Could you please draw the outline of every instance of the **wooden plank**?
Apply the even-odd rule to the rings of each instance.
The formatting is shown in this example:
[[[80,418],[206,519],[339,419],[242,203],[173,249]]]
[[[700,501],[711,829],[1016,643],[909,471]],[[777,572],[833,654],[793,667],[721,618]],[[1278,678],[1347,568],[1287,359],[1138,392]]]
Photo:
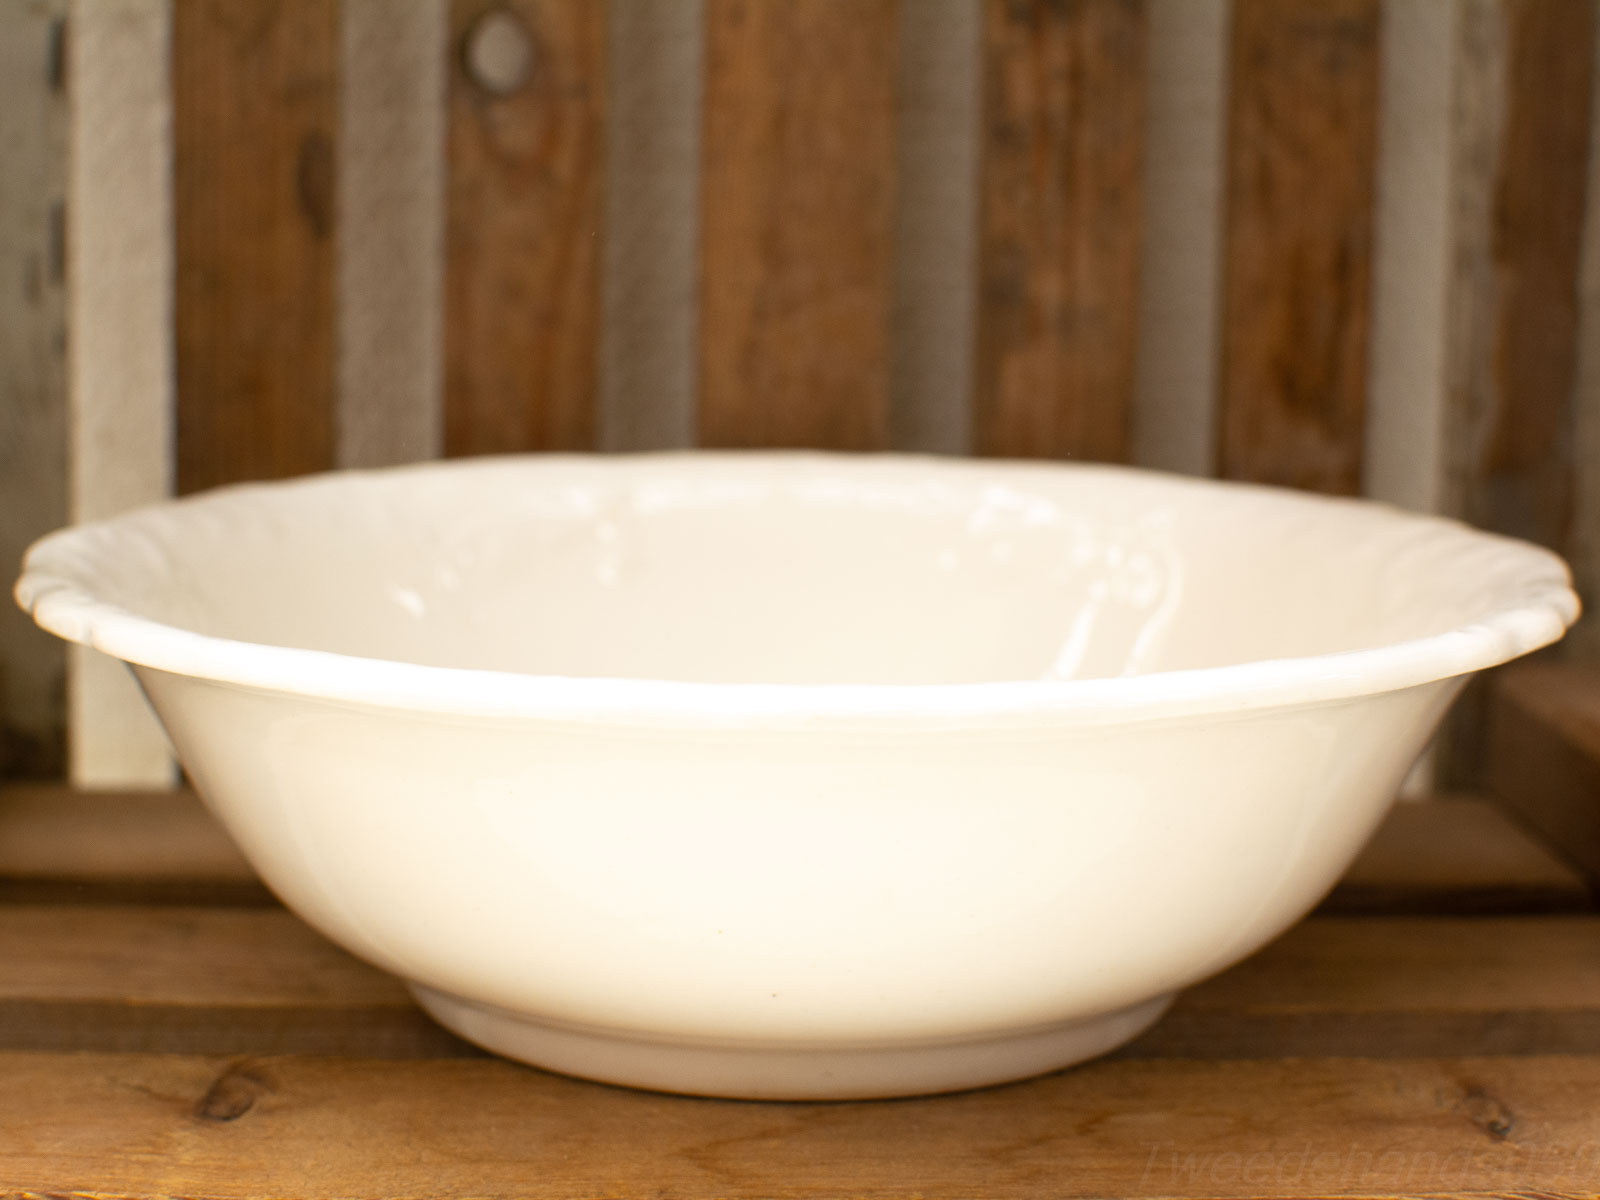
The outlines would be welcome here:
[[[326,1053],[424,1057],[468,1052],[456,1039],[442,1036],[413,1004],[400,982],[342,953],[283,909],[0,904],[0,1048],[37,1050],[153,1051],[168,1053]],[[1600,1053],[1600,916],[1531,918],[1313,918],[1235,968],[1182,994],[1170,1015],[1121,1054],[1133,1058],[1263,1058],[1330,1055],[1389,1058],[1476,1053],[1517,1054]]]
[[[71,8],[67,76],[72,108],[67,214],[70,518],[77,523],[102,519],[169,496],[173,483],[174,365],[172,327],[174,308],[173,158],[172,105],[169,87],[172,12],[170,0],[75,0]],[[164,737],[124,666],[88,648],[72,647],[69,656],[69,774],[78,786],[158,786],[170,784],[174,770]]]
[[[981,454],[1121,460],[1127,456],[1137,323],[1145,102],[1145,14],[1142,0],[1094,0],[1072,5],[992,0],[986,7],[975,444]]]
[[[705,55],[704,0],[630,0],[609,10],[607,174],[598,434],[600,449],[611,451],[660,450],[692,446],[695,430],[698,212]]]
[[[1322,907],[1324,913],[1488,914],[1586,911],[1595,907],[1595,894],[1581,876],[1490,801],[1479,798],[1456,797],[1397,804]]]
[[[1462,214],[1461,251],[1480,259],[1460,302],[1472,309],[1456,332],[1464,375],[1453,398],[1452,463],[1457,509],[1476,523],[1559,548],[1564,545],[1571,518],[1571,401],[1576,360],[1577,295],[1595,42],[1595,11],[1589,0],[1501,0],[1490,36],[1501,39],[1490,87],[1498,87],[1479,119],[1489,127],[1491,194],[1487,203]]]
[[[1448,313],[1453,269],[1451,212],[1453,172],[1466,169],[1453,153],[1458,113],[1453,104],[1459,58],[1462,5],[1425,0],[1385,0],[1380,55],[1380,92],[1383,102],[1379,116],[1371,351],[1362,475],[1367,495],[1415,510],[1438,512],[1445,502]]]
[[[459,49],[450,78],[448,215],[446,285],[446,453],[453,454],[590,449],[594,442],[606,91],[606,5],[583,0],[451,0],[451,43]]]
[[[1333,1014],[1376,1013],[1583,1013],[1591,1026],[1600,1013],[1600,914],[1558,916],[1357,918],[1317,916],[1302,923],[1245,963],[1195,988],[1186,1006],[1192,1011],[1226,1012],[1236,1017],[1249,1013],[1286,1012]],[[1374,1046],[1374,1055],[1414,1053],[1395,1046]]]
[[[808,446],[863,450],[881,448],[887,441],[894,165],[897,0],[861,0],[845,6],[832,0],[709,0],[701,220],[700,441],[709,446]]]
[[[0,439],[0,581],[7,585],[28,544],[67,521],[67,411],[65,377],[65,250],[62,226],[66,155],[66,101],[63,54],[65,0],[0,7],[0,175]],[[0,777],[58,777],[65,772],[65,653],[60,643],[34,629],[28,616],[0,596]]]
[[[1133,460],[1141,466],[1209,476],[1216,462],[1221,248],[1231,0],[1149,0],[1148,110],[1144,173],[1144,220],[1132,433]]]
[[[1233,478],[1344,493],[1360,491],[1362,466],[1378,71],[1379,0],[1236,0],[1233,26],[1221,408],[1220,474]]]
[[[610,1195],[761,1197],[890,1197],[1480,1195],[1504,1191],[1553,1197],[1591,1196],[1600,1164],[1591,1098],[1600,1090],[1600,1058],[1584,1057],[1204,1063],[1111,1061],[1012,1087],[913,1102],[789,1105],[703,1101],[599,1087],[482,1058],[405,1063],[299,1058],[220,1057],[0,1054],[0,1127],[8,1132],[0,1183],[14,1191],[92,1196],[333,1197],[402,1195],[571,1198]]]
[[[1565,550],[1581,596],[1588,598],[1589,612],[1568,635],[1567,652],[1580,662],[1600,663],[1600,620],[1594,611],[1600,592],[1600,84],[1592,88],[1585,209],[1579,277],[1579,319],[1573,405],[1574,442],[1573,519]],[[1600,29],[1596,29],[1596,56],[1600,60]]]
[[[439,457],[443,434],[443,314],[445,135],[448,18],[446,0],[344,0],[339,9],[340,42],[337,192],[337,349],[336,458],[341,467],[375,467]]]
[[[177,411],[177,489],[187,492],[237,480],[282,477],[334,465],[335,180],[338,40],[337,7],[323,0],[205,0],[173,6],[172,94],[175,149]]]
[[[1489,689],[1487,755],[1487,783],[1497,798],[1587,876],[1592,885],[1600,887],[1600,672],[1592,667],[1574,667],[1548,662],[1533,662],[1495,672]]]
[[[1455,163],[1449,341],[1445,509],[1484,527],[1533,539],[1563,551],[1572,528],[1573,391],[1576,384],[1577,296],[1596,27],[1593,6],[1585,0],[1473,0],[1460,8],[1461,37],[1453,108],[1458,117],[1452,158]],[[1475,685],[1469,688],[1445,728],[1447,776],[1455,786],[1483,788],[1487,774],[1484,692]]]
[[[165,907],[39,906],[0,904],[0,1046],[10,1049],[182,1053],[313,1053],[376,1057],[411,1057],[477,1053],[432,1023],[412,1001],[403,983],[347,955],[280,908],[228,909]]]
[[[79,793],[51,785],[12,785],[0,790],[0,901],[251,904],[275,903],[230,839],[191,792]]]
[[[1457,128],[1469,111],[1454,104],[1464,69],[1462,50],[1463,4],[1416,0],[1383,0],[1375,195],[1371,331],[1361,472],[1364,495],[1416,511],[1439,512],[1446,506],[1450,305],[1455,266],[1452,256],[1454,186],[1470,159],[1457,153]],[[1442,766],[1437,738],[1408,775],[1401,794],[1407,798],[1432,791]]]
[[[1600,1054],[1600,917],[1586,915],[1565,917],[1361,918],[1318,917],[1303,923],[1242,964],[1182,994],[1167,1017],[1122,1052],[1125,1057],[1268,1058],[1347,1055],[1358,1057],[1421,1057],[1456,1054]]]
[[[901,451],[960,454],[970,453],[976,338],[976,245],[978,205],[977,174],[981,110],[982,0],[917,0],[901,7],[897,90],[896,185],[890,354],[889,445]]]

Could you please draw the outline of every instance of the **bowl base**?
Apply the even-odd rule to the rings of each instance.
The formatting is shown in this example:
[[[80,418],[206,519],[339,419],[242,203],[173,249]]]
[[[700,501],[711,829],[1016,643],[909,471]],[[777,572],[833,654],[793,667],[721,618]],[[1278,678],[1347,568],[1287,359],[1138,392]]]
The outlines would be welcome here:
[[[649,1090],[757,1100],[845,1100],[914,1095],[964,1090],[1043,1074],[1101,1055],[1134,1038],[1155,1022],[1172,1002],[1169,993],[1127,1008],[1039,1030],[957,1042],[809,1049],[647,1040],[547,1024],[412,983],[412,993],[429,1015],[454,1033],[495,1053],[559,1073]]]

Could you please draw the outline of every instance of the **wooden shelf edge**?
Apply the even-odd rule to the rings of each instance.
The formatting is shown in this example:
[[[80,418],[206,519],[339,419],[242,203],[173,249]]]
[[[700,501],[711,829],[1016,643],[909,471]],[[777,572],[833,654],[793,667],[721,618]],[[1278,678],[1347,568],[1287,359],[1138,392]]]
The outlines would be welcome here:
[[[1600,669],[1553,662],[1533,662],[1497,670],[1489,679],[1487,725],[1487,785],[1494,799],[1580,874],[1592,888],[1600,888]]]

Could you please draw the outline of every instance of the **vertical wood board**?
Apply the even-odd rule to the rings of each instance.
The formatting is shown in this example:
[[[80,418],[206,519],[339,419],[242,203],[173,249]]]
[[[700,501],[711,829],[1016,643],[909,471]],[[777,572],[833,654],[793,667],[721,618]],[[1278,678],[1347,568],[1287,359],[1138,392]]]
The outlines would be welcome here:
[[[1149,91],[1145,156],[1144,240],[1141,253],[1132,444],[1133,458],[1139,465],[1200,475],[1210,474],[1215,460],[1220,314],[1221,242],[1231,0],[1151,0],[1149,8]]]
[[[1587,611],[1569,636],[1567,650],[1574,659],[1590,664],[1600,663],[1600,85],[1592,85],[1585,213],[1580,267],[1578,351],[1574,392],[1574,440],[1573,523],[1567,546],[1567,555]],[[1600,65],[1600,29],[1595,38],[1596,60]]]
[[[443,430],[443,362],[444,172],[448,13],[445,0],[342,0],[340,7],[339,117],[337,182],[337,339],[336,459],[342,467],[375,467],[439,457]]]
[[[175,150],[177,408],[176,455],[178,491],[187,492],[238,480],[289,476],[334,465],[336,128],[338,8],[327,0],[185,0],[174,5],[172,84]]]
[[[863,450],[883,447],[887,439],[897,31],[897,0],[864,0],[845,6],[830,0],[707,0],[707,81],[702,184],[699,438],[708,446],[806,446]]]
[[[66,135],[65,71],[62,59],[65,0],[46,3],[0,4],[0,181],[0,585],[6,587],[30,542],[65,522],[68,514],[63,212]],[[60,643],[40,630],[0,592],[0,777],[60,775],[65,759],[65,653]]]
[[[612,451],[684,448],[694,442],[696,377],[698,213],[706,32],[703,0],[630,0],[612,9],[608,53],[608,115],[598,427],[599,448]]]
[[[67,214],[70,506],[73,521],[101,520],[169,495],[173,486],[174,368],[173,356],[174,272],[171,70],[173,10],[169,0],[78,0],[71,6],[67,77],[72,106]],[[76,645],[69,656],[69,774],[78,786],[161,786],[171,784],[172,766],[164,738],[123,664]]]
[[[975,446],[981,454],[1121,460],[1127,456],[1137,323],[1145,99],[1145,8],[1141,0],[1088,0],[1076,5],[991,0],[986,6]]]
[[[980,132],[983,0],[917,0],[900,8],[892,307],[891,322],[889,443],[896,450],[959,454],[971,451],[975,342],[979,136]]]
[[[1226,477],[1340,493],[1359,492],[1363,457],[1378,69],[1379,0],[1236,0],[1233,27],[1219,473]]]
[[[1578,282],[1594,62],[1595,12],[1590,0],[1501,0],[1496,14],[1502,47],[1498,137],[1485,230],[1464,230],[1488,259],[1476,279],[1479,351],[1471,363],[1474,374],[1457,403],[1454,483],[1463,514],[1480,525],[1564,548],[1571,521],[1572,396],[1577,362]]]
[[[1428,0],[1384,0],[1380,68],[1379,139],[1376,182],[1371,352],[1362,472],[1367,495],[1415,510],[1438,511],[1445,503],[1448,301],[1452,283],[1451,214],[1453,174],[1460,166],[1452,156],[1458,114],[1452,103],[1454,77],[1460,62],[1460,6]]]
[[[446,285],[446,452],[453,455],[540,450],[585,450],[594,447],[605,132],[607,6],[595,0],[454,0],[451,7],[448,219]]]

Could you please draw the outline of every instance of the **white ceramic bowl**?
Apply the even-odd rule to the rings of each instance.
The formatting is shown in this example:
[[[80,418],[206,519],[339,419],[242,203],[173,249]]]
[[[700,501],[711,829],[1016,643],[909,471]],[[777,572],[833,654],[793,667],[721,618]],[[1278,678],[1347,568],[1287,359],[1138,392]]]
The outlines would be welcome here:
[[[692,455],[471,461],[227,489],[50,536],[32,548],[16,595],[46,629],[131,662],[195,784],[271,887],[309,922],[355,953],[405,978],[440,1022],[491,1049],[560,1071],[647,1087],[752,1097],[853,1097],[956,1089],[1039,1073],[1109,1050],[1152,1023],[1177,990],[1251,953],[1324,895],[1367,837],[1466,675],[1556,640],[1578,609],[1564,564],[1542,549],[1370,504],[1099,467],[869,457]]]

